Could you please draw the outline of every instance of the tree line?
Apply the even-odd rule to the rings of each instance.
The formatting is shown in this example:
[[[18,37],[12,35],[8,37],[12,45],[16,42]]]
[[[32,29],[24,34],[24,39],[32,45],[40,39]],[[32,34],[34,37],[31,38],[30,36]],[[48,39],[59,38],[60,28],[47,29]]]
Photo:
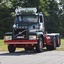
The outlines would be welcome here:
[[[57,32],[55,33],[59,32],[63,38],[64,36],[64,0],[58,0],[60,1],[56,0],[58,1],[54,0],[0,0],[0,38],[4,38],[3,37],[6,32],[12,31],[12,27],[14,22],[14,14],[15,10],[18,6],[23,7],[36,7],[38,10],[38,12],[42,12],[44,14],[45,22],[45,27],[46,31],[50,32],[48,33],[53,32]]]

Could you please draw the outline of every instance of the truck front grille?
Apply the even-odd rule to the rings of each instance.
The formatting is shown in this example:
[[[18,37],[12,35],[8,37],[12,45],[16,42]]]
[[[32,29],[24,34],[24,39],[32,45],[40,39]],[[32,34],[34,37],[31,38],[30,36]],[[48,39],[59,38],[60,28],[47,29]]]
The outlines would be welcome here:
[[[27,39],[27,33],[28,33],[27,29],[18,29],[14,30],[13,38],[16,39]]]

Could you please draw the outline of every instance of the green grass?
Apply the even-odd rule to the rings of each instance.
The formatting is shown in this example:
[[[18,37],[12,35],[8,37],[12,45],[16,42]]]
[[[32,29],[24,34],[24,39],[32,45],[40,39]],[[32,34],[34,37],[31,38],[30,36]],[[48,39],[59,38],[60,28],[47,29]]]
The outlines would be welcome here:
[[[64,39],[61,39],[61,44],[59,48],[58,46],[56,50],[60,51],[64,51]]]
[[[7,45],[5,45],[3,40],[0,40],[0,51],[6,51],[7,49]]]
[[[4,40],[0,40],[0,51],[7,51],[8,50],[7,47],[8,47],[5,43],[4,45]],[[16,48],[17,51],[24,50],[23,48]]]
[[[0,40],[0,51],[7,51],[7,45],[5,45],[3,40]],[[64,51],[64,39],[61,39],[61,44],[59,48],[58,46],[56,50],[59,51]],[[21,48],[19,49],[17,47],[17,50],[22,50]]]

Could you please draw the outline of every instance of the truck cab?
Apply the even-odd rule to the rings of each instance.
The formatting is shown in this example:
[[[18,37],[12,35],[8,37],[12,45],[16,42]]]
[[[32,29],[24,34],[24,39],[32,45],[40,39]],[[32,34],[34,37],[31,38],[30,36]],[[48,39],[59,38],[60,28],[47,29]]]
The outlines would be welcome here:
[[[26,9],[26,8],[23,8],[19,10],[23,12],[20,12],[18,13],[19,9],[18,10],[15,16],[15,21],[14,21],[14,25],[13,25],[13,39],[26,39],[27,40],[28,39],[29,40],[29,39],[35,38],[33,37],[33,34],[34,36],[40,33],[42,33],[43,34],[44,33],[44,17],[43,17],[43,14],[40,13],[37,13],[35,12],[36,8],[31,8],[32,9],[28,8]],[[28,11],[26,12],[26,11]],[[23,11],[22,10],[23,10]]]

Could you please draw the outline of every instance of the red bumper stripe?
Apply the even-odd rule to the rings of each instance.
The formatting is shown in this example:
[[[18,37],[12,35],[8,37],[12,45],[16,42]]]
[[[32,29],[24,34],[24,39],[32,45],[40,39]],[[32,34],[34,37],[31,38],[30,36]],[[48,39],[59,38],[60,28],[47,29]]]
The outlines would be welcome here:
[[[37,44],[37,40],[8,40],[3,42],[6,44]]]

